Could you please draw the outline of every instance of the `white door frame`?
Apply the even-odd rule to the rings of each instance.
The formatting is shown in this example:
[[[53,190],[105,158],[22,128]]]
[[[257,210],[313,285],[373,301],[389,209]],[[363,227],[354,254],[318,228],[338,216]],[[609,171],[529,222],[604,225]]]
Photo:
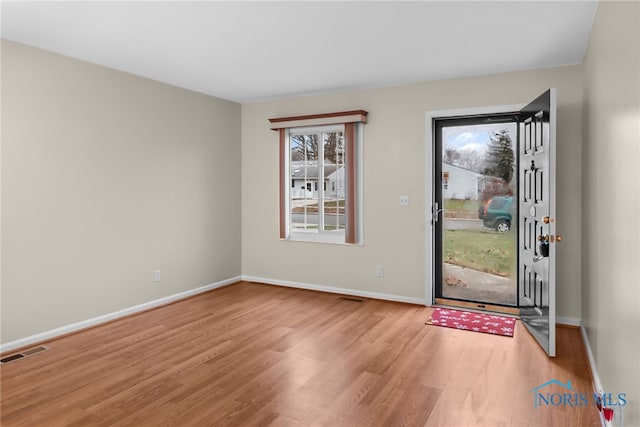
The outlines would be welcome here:
[[[425,235],[425,305],[430,306],[434,304],[434,277],[433,252],[434,224],[432,224],[432,210],[434,194],[433,163],[434,138],[433,129],[433,119],[466,116],[507,113],[520,111],[526,105],[526,103],[509,105],[478,107],[433,111],[429,111],[425,113],[425,121],[426,125],[425,138],[425,226],[426,230]]]

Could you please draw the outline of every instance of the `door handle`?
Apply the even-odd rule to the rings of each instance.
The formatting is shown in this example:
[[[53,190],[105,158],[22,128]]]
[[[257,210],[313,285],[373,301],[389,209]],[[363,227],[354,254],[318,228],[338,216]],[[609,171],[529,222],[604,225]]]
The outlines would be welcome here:
[[[533,257],[533,262],[536,263],[543,260],[546,257],[539,255]]]
[[[545,244],[552,243],[558,243],[562,241],[563,240],[563,236],[559,234],[555,235],[538,235],[537,238],[538,241]]]
[[[438,222],[439,220],[439,214],[445,210],[444,208],[439,208],[439,206],[438,202],[435,202],[432,208],[432,218],[431,223],[432,225]]]

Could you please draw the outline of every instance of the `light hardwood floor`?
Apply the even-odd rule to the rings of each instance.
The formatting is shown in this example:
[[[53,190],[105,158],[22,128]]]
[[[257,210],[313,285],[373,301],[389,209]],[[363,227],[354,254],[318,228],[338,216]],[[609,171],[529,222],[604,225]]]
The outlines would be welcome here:
[[[425,325],[432,309],[414,305],[373,300],[362,303],[342,300],[332,294],[242,282],[154,310],[51,341],[49,351],[1,366],[1,426],[210,426],[218,425],[241,426],[508,426],[599,426],[596,408],[544,407],[534,409],[531,389],[551,379],[571,380],[577,392],[591,392],[588,365],[578,329],[558,327],[558,358],[549,359],[518,322],[514,338],[502,337]]]

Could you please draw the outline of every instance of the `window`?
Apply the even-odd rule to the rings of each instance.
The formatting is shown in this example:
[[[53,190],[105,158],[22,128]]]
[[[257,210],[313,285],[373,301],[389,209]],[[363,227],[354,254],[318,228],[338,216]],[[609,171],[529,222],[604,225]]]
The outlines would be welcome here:
[[[280,239],[333,243],[362,243],[361,201],[361,166],[362,124],[366,122],[366,111],[353,111],[344,113],[271,119],[272,128],[280,133]]]
[[[345,178],[345,158],[344,125],[313,128],[294,128],[288,130],[288,159],[290,176],[292,180],[302,180],[308,182],[307,192],[290,191],[287,198],[288,203],[289,225],[290,232],[312,232],[316,233],[329,232],[336,232],[344,238],[345,220],[345,197],[346,193]],[[326,191],[328,181],[336,182],[338,191]],[[311,181],[315,189],[311,192]],[[318,182],[324,183],[319,187]]]

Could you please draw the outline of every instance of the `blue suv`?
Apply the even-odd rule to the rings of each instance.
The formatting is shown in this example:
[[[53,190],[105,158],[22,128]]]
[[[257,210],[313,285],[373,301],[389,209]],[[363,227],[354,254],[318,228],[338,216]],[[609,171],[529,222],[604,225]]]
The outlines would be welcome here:
[[[510,230],[512,222],[512,218],[515,213],[515,207],[514,198],[511,196],[495,196],[487,201],[487,203],[479,208],[479,217],[482,219],[484,226],[497,230],[499,232],[506,232]]]

